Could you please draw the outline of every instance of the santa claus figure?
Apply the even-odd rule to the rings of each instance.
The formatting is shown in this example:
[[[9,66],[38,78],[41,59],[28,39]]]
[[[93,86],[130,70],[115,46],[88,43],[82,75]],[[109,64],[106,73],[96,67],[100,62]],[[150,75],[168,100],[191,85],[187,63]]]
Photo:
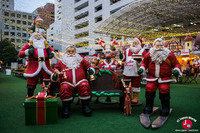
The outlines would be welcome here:
[[[132,90],[133,94],[133,98],[131,102],[134,104],[140,104],[139,102],[139,98],[140,86],[141,76],[137,74],[138,68],[139,64],[140,66],[141,59],[140,61],[133,58],[133,56],[140,56],[142,60],[142,58],[146,53],[146,52],[142,47],[142,41],[139,37],[135,37],[133,40],[133,42],[130,46],[130,48],[126,49],[124,53],[125,54],[120,53],[120,59],[123,61],[125,61],[124,68],[124,73],[123,71],[124,79],[131,79]]]
[[[82,107],[84,115],[89,116],[91,115],[91,110],[89,106],[90,96],[91,93],[89,84],[87,79],[86,78],[86,72],[88,69],[89,74],[93,74],[94,70],[91,66],[89,62],[84,59],[78,54],[76,53],[76,49],[74,45],[68,45],[66,49],[66,52],[60,59],[56,64],[54,68],[54,74],[52,75],[52,79],[53,81],[57,81],[58,77],[60,77],[60,92],[59,96],[62,101],[63,107],[62,117],[67,118],[70,116],[70,106],[73,99],[73,94],[76,90],[82,103]]]
[[[193,76],[197,76],[199,72],[199,68],[200,64],[195,58],[193,62],[194,73],[195,75]]]
[[[149,117],[150,115],[153,111],[153,107],[154,99],[157,88],[159,89],[159,97],[161,101],[162,107],[160,114],[160,115],[152,124],[152,128],[158,128],[162,126],[167,119],[169,114],[170,114],[170,82],[174,82],[176,80],[171,77],[171,73],[175,75],[175,76],[182,75],[180,67],[180,65],[177,60],[174,54],[168,49],[164,47],[164,42],[161,38],[157,38],[153,43],[153,46],[145,56],[142,62],[140,69],[138,70],[138,74],[142,74],[146,70],[148,69],[148,74],[145,80],[147,80],[146,91],[146,96],[145,94],[146,100],[146,105],[144,109],[144,112],[140,115],[140,119],[141,123],[145,128],[149,127],[151,123]]]
[[[40,33],[33,33],[28,43],[25,44],[19,53],[19,57],[23,58],[27,56],[29,57],[26,71],[24,74],[24,77],[27,77],[27,83],[28,93],[28,97],[29,97],[33,96],[34,92],[35,89],[38,82],[38,78],[45,79],[50,79],[50,76],[52,73],[50,65],[49,59],[53,57],[55,52],[53,50],[48,44],[46,40],[44,39]]]
[[[30,29],[30,35],[32,35],[32,33],[36,32],[37,33],[41,33],[44,38],[46,38],[46,33],[45,28],[42,27],[43,21],[44,20],[40,17],[36,17],[33,23],[32,24],[31,28]]]
[[[111,49],[105,49],[104,51],[104,55],[105,59],[100,65],[100,69],[109,70],[116,71],[114,70],[120,69],[120,67],[119,63],[111,58],[112,54],[112,53]]]

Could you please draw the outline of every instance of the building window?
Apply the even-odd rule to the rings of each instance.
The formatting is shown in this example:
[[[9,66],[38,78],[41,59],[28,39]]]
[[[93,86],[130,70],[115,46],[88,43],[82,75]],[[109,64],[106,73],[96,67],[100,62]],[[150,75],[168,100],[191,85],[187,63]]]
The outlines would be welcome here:
[[[120,7],[115,9],[111,11],[110,10],[110,14],[112,14],[116,12],[117,11],[123,7]]]
[[[76,3],[80,1],[82,0],[75,0],[75,4]]]
[[[4,16],[9,16],[9,12],[4,12]]]
[[[11,17],[15,17],[15,13],[11,13]]]
[[[11,42],[15,42],[15,39],[13,38],[11,38]]]
[[[53,34],[50,35],[53,36]]]
[[[2,6],[4,7],[6,5],[3,4]]]
[[[9,29],[9,25],[4,25],[4,29]]]
[[[50,41],[53,42],[53,39]]]
[[[98,0],[95,0],[96,3]]]
[[[20,31],[22,29],[18,26],[17,25],[17,30]]]
[[[25,21],[23,21],[22,24],[25,25],[28,23]]]
[[[78,47],[84,47],[89,45],[89,41],[83,41],[85,42],[76,43],[74,44]]]
[[[9,35],[9,32],[5,31],[4,34],[5,36]]]
[[[187,43],[188,48],[190,45],[190,43]]]
[[[28,41],[26,39],[22,39],[22,43],[26,43]]]
[[[17,24],[21,24],[21,21],[19,20],[17,20]]]
[[[21,33],[17,33],[17,37],[21,37]]]
[[[27,19],[27,15],[23,15],[23,19]]]
[[[4,19],[4,22],[7,23],[9,22],[9,19]]]
[[[21,14],[17,14],[17,18],[21,18]]]
[[[95,7],[95,12],[97,12],[101,10],[102,10],[102,4],[99,5]]]
[[[27,37],[27,34],[26,33],[22,33],[22,37]]]
[[[74,18],[76,19],[74,20],[77,20],[87,17],[89,14],[88,10],[87,12],[82,13]]]
[[[53,30],[53,27],[50,29]]]
[[[26,31],[26,27],[22,27],[22,31]]]
[[[15,26],[11,26],[11,30],[15,30]]]
[[[15,36],[15,32],[10,32],[11,36]]]
[[[88,36],[89,36],[89,32],[87,30],[86,32],[78,33],[80,34],[75,34],[75,38],[77,39],[82,38]]]
[[[33,22],[28,22],[29,27],[32,23]]]
[[[14,24],[15,24],[15,20],[13,19],[11,19],[11,23]]]
[[[95,17],[95,23],[100,22],[98,21],[102,21],[102,15],[101,15],[97,17]]]
[[[28,18],[30,20],[32,20],[32,16],[29,15]]]
[[[76,25],[75,26],[75,30],[83,28],[88,26],[89,24],[88,20],[87,22],[84,22],[80,24]]]
[[[76,12],[88,6],[88,1],[84,3],[75,8],[75,12]]]
[[[17,43],[21,43],[21,39],[17,39]]]
[[[114,4],[122,0],[110,0],[110,5]]]
[[[8,8],[9,6],[10,5],[5,6]]]

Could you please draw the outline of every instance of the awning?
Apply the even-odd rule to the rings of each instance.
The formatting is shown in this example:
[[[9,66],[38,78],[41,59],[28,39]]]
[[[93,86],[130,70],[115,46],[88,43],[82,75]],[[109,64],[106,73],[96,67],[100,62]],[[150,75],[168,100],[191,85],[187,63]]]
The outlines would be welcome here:
[[[141,37],[150,37],[150,35],[163,34],[160,36],[169,36],[169,33],[180,34],[190,32],[190,33],[195,32],[195,36],[199,30],[200,22],[200,0],[137,0],[122,8],[113,14],[96,28],[94,32],[97,33],[103,34],[116,35],[128,37],[140,36]]]

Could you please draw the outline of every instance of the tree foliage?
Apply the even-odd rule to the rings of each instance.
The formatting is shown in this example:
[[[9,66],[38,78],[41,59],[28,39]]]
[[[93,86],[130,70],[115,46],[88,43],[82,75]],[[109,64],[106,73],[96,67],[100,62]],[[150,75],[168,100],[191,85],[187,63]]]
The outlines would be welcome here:
[[[7,62],[9,66],[11,63],[12,62],[17,61],[18,56],[18,52],[15,48],[15,45],[11,43],[11,42],[7,40],[2,40],[4,41],[0,41],[0,60],[3,61],[3,65],[5,65]]]

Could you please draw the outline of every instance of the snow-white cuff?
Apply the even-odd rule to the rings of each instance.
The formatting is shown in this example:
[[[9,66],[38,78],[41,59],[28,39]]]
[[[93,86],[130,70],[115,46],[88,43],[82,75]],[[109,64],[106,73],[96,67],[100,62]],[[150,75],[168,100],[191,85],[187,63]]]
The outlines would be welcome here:
[[[63,99],[61,100],[63,101],[69,101],[73,100],[73,97],[69,97],[71,98]]]
[[[30,49],[25,50],[25,55],[29,55],[28,51]]]
[[[80,96],[79,97],[81,100],[85,100],[90,99],[91,96],[86,96],[82,97]]]
[[[142,66],[138,69],[143,69],[143,71],[142,75],[146,74],[145,73],[145,68],[146,67]]]

